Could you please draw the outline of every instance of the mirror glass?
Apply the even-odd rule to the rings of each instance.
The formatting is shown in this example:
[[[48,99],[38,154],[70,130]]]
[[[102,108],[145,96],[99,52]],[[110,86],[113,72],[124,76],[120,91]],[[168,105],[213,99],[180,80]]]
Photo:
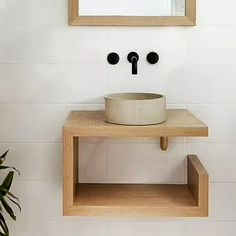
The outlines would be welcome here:
[[[185,0],[79,0],[79,9],[78,15],[83,16],[185,16]]]

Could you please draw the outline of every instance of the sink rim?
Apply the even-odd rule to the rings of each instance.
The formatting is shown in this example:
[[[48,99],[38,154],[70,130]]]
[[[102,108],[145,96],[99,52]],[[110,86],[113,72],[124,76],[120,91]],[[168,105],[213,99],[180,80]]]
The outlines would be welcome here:
[[[115,93],[109,94],[104,96],[105,99],[121,101],[147,101],[161,99],[165,97],[164,95],[155,93],[131,92],[128,92],[124,93]]]

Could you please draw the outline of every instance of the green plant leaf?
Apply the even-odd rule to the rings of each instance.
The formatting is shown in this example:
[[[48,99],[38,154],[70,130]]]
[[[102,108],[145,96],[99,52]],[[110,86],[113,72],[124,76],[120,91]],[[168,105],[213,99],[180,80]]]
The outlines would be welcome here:
[[[1,231],[0,229],[1,233],[3,231],[6,236],[8,233],[8,231],[6,230],[8,230],[2,221],[0,219],[0,227]]]
[[[14,173],[17,172],[20,176],[20,172],[14,167],[2,165],[5,160],[9,151],[8,149],[5,153],[0,156],[0,170],[4,170],[9,169],[11,170],[7,175],[0,186],[0,236],[9,236],[9,231],[8,227],[4,218],[4,208],[6,211],[10,216],[13,220],[17,220],[13,210],[9,204],[11,202],[16,205],[19,209],[21,212],[21,208],[19,203],[19,199],[16,197],[9,191],[11,187],[14,177]],[[5,200],[9,199],[9,203]]]
[[[1,166],[0,164],[0,170],[3,169],[11,169],[17,172],[18,174],[19,175],[20,175],[20,171],[14,167],[6,166]]]
[[[13,198],[17,200],[19,203],[19,199],[16,197],[10,192],[6,189],[4,188],[0,185],[0,194],[3,194],[1,195],[6,194],[3,196],[8,195]]]
[[[1,185],[4,189],[9,190],[11,186],[13,179],[14,175],[14,171],[10,171],[4,180]]]
[[[8,199],[18,207],[21,212],[21,205],[20,207],[19,203],[12,199],[8,196],[7,197]]]
[[[0,232],[0,236],[9,236],[9,234],[4,234]]]
[[[1,194],[0,196],[0,201],[1,201],[3,206],[7,212],[13,220],[16,220],[16,215],[15,217],[14,213],[12,209],[5,200],[3,196]]]
[[[1,230],[0,230],[2,234],[3,231],[4,234],[2,235],[8,236],[9,234],[9,230],[7,226],[4,217],[3,219],[3,215],[2,218],[0,220],[0,226]]]
[[[9,230],[5,220],[1,212],[0,215],[0,225],[2,229],[2,231],[3,231],[5,235],[9,235]]]
[[[4,154],[0,156],[0,165],[3,163],[6,157],[6,156],[9,151],[8,149]]]
[[[19,204],[19,199],[16,197],[11,193],[7,190],[1,187],[3,186],[0,186],[0,187],[0,194],[3,196],[7,195],[6,196],[7,198],[16,205],[17,205],[17,206],[21,212],[21,208]],[[1,207],[0,205],[0,209],[1,211]],[[14,199],[16,200],[13,200]]]

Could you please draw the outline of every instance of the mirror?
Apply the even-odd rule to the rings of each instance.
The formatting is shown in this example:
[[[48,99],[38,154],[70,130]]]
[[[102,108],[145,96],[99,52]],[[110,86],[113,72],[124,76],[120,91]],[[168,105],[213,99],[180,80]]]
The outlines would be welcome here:
[[[79,10],[78,14],[81,16],[185,16],[185,0],[79,0]]]
[[[196,7],[196,0],[69,0],[70,2],[69,10],[70,18],[70,25],[130,25],[136,26],[169,25],[195,25]]]

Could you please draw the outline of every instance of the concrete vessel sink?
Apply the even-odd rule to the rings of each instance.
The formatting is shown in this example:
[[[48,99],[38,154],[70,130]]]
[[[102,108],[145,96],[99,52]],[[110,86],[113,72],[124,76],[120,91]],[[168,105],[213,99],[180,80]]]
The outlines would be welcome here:
[[[117,94],[112,94],[105,96],[105,117],[106,121],[112,123],[116,124],[131,125],[148,125],[161,123],[166,120],[166,103],[165,96],[159,94],[149,93],[115,93]]]

